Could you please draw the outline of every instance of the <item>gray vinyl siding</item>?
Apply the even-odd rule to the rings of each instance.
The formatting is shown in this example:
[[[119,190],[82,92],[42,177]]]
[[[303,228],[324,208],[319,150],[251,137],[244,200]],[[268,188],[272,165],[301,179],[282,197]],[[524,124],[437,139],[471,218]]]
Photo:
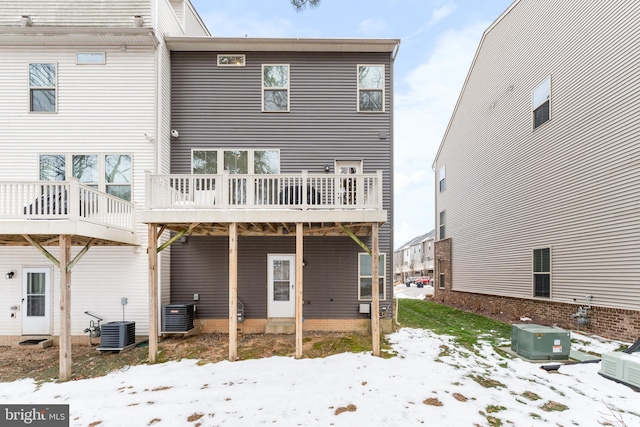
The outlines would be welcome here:
[[[363,252],[349,237],[305,237],[304,242],[304,257],[306,265],[303,269],[303,281],[304,317],[309,319],[316,318],[360,318],[358,295],[358,252]],[[227,237],[195,237],[191,236],[186,244],[176,243],[172,244],[171,303],[192,303],[194,293],[198,293],[197,311],[200,318],[228,318],[228,261],[229,245]],[[283,237],[254,237],[240,236],[238,240],[238,299],[244,303],[246,318],[263,319],[267,317],[267,254],[295,254],[295,236]],[[387,278],[386,287],[387,302],[391,299],[392,284]]]
[[[380,252],[387,254],[387,284],[391,283],[392,221],[392,129],[391,58],[389,53],[337,53],[233,52],[246,54],[246,67],[216,67],[217,52],[172,52],[172,128],[179,130],[180,137],[171,141],[171,173],[191,173],[191,148],[280,149],[281,173],[308,171],[314,173],[324,173],[324,165],[329,164],[333,173],[334,160],[363,160],[365,174],[383,170],[383,207],[389,214],[388,221],[380,229]],[[386,74],[385,111],[380,113],[357,113],[357,64],[384,64]],[[262,113],[262,64],[290,64],[290,113]],[[326,261],[335,260],[330,245],[324,253]],[[355,254],[359,248],[350,240]],[[351,274],[358,274],[356,263]],[[265,238],[265,242],[271,242],[272,238]]]
[[[551,247],[551,301],[584,303],[586,294],[593,295],[593,303],[599,306],[640,309],[640,227],[637,204],[640,187],[637,160],[640,155],[640,42],[638,31],[639,2],[530,1],[520,0],[484,36],[434,165],[436,177],[439,167],[446,165],[447,189],[441,193],[436,190],[437,203],[436,214],[446,209],[446,237],[452,237],[452,287],[456,290],[527,298],[532,297],[532,252],[534,248]],[[551,79],[551,120],[532,131],[531,91],[550,75]]]

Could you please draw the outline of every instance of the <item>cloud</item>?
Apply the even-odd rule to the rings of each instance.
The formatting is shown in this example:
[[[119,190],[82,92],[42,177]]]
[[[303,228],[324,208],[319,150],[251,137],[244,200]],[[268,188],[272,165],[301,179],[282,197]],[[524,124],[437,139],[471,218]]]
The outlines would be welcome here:
[[[432,11],[429,21],[415,32],[403,38],[405,42],[415,37],[426,30],[433,27],[441,21],[450,15],[455,11],[457,7],[455,4],[450,3],[443,6],[437,8]]]
[[[386,20],[381,19],[368,19],[361,21],[358,25],[358,32],[365,36],[372,36],[384,33],[387,28]]]
[[[434,229],[434,174],[432,170],[432,164],[454,108],[482,34],[488,26],[488,22],[480,22],[458,30],[449,30],[440,34],[429,57],[410,71],[403,82],[402,89],[395,92],[394,119],[394,162],[396,166],[394,176],[394,248],[417,235]]]

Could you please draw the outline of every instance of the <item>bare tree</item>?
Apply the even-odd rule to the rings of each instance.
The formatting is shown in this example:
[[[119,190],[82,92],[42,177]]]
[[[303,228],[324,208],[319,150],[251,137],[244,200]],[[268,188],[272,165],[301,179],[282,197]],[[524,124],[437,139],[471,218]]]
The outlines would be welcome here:
[[[308,4],[311,7],[317,7],[320,3],[321,0],[290,0],[292,4],[296,11],[296,12],[300,12],[304,10]]]

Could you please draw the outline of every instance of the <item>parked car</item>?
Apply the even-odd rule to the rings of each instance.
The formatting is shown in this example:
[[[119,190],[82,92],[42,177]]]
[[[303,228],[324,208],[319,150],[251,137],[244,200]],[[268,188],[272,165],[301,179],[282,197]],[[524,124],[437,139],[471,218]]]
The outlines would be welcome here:
[[[423,276],[416,278],[415,282],[418,288],[421,288],[425,286],[432,286],[433,283],[430,277],[428,276]]]

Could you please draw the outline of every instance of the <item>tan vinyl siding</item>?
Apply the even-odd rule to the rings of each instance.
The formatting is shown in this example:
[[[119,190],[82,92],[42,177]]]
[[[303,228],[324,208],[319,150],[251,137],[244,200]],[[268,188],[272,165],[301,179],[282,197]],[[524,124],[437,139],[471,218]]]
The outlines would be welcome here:
[[[143,27],[151,27],[151,0],[112,0],[106,1],[84,0],[58,0],[54,1],[14,0],[0,0],[0,26],[21,26],[20,17],[24,15],[32,17],[32,27],[134,27],[133,17],[137,15],[142,16],[144,20]]]
[[[593,303],[600,306],[638,309],[640,298],[640,227],[637,220],[637,201],[640,190],[640,177],[636,169],[636,159],[640,154],[640,40],[637,36],[640,3],[635,2],[529,1],[521,0],[486,33],[435,163],[436,171],[446,164],[447,191],[437,193],[437,213],[446,209],[446,237],[452,237],[452,285],[454,290],[518,297],[532,297],[532,253],[534,248],[551,247],[551,301],[583,303],[585,294],[593,295]],[[551,79],[551,120],[532,131],[531,91],[549,75]]]

